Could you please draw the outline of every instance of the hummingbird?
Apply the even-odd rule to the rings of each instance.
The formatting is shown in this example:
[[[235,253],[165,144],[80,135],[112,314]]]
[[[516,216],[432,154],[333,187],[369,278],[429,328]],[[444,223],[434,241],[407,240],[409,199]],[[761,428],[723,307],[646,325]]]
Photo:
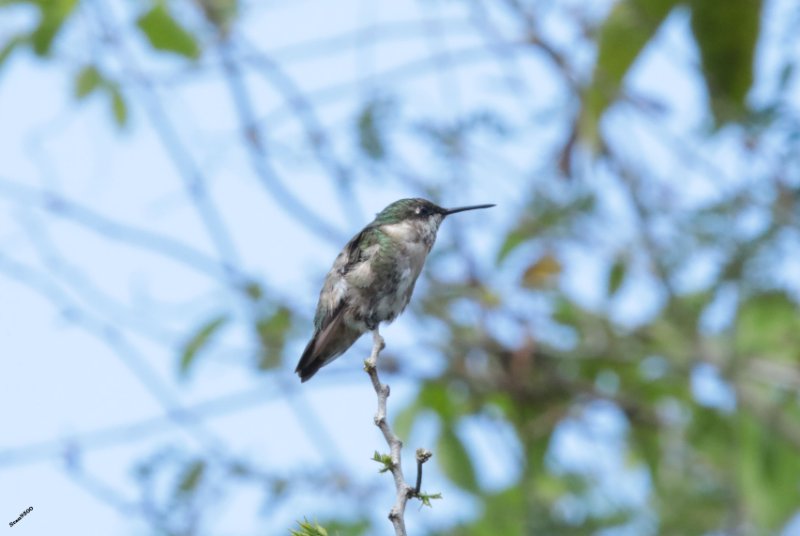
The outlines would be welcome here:
[[[351,239],[335,259],[321,290],[314,320],[314,332],[295,369],[302,382],[307,381],[322,367],[331,362],[346,351],[367,331],[376,331],[380,323],[393,321],[408,305],[417,279],[436,238],[439,227],[445,217],[459,212],[493,207],[494,203],[446,209],[422,198],[407,198],[393,202],[376,215],[375,219]]]

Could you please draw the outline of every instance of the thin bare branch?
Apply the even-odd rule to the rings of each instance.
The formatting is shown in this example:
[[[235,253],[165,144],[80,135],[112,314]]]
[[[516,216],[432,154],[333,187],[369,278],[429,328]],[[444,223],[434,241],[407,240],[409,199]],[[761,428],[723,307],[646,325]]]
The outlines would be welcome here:
[[[105,41],[109,43],[117,52],[121,60],[141,88],[142,101],[154,129],[159,136],[168,154],[172,159],[178,171],[188,198],[192,204],[216,249],[223,265],[229,274],[232,284],[237,282],[230,267],[241,264],[234,242],[208,188],[206,178],[181,138],[158,94],[155,85],[146,77],[135,56],[120,36],[125,34],[120,32],[111,12],[99,4],[93,6]]]
[[[190,406],[184,406],[180,411],[181,415],[168,413],[132,422],[84,432],[76,434],[10,448],[0,451],[0,466],[17,465],[36,462],[62,454],[66,445],[72,444],[80,445],[82,451],[94,450],[131,442],[156,434],[169,432],[174,429],[175,420],[181,417],[198,421],[250,409],[259,404],[271,402],[283,394],[278,391],[265,389],[262,384],[255,388],[225,395]]]
[[[319,117],[311,100],[307,98],[300,86],[282,69],[279,63],[265,54],[260,54],[254,45],[247,44],[247,48],[251,53],[261,57],[261,61],[253,63],[282,95],[287,105],[295,112],[297,120],[305,131],[307,141],[317,159],[334,180],[342,207],[351,220],[356,223],[362,219],[363,213],[352,188],[352,174],[337,157],[332,144],[320,117]]]
[[[305,226],[326,239],[338,244],[346,238],[343,233],[308,207],[293,193],[285,186],[270,162],[268,148],[262,137],[260,129],[257,124],[253,103],[241,72],[239,63],[232,58],[228,49],[224,46],[221,50],[223,57],[223,68],[226,75],[225,80],[229,87],[230,93],[236,109],[241,127],[241,132],[251,160],[254,171],[264,187],[285,211]]]
[[[8,179],[0,178],[0,195],[41,209],[56,217],[62,218],[107,238],[128,243],[132,246],[140,247],[215,278],[220,278],[228,271],[233,270],[239,279],[246,280],[246,275],[183,242],[172,238],[165,234],[151,231],[115,220],[73,200],[54,192],[25,185]]]
[[[406,61],[361,78],[335,83],[316,89],[307,91],[304,95],[318,106],[329,103],[333,103],[352,98],[356,87],[368,85],[372,80],[380,80],[382,85],[388,87],[395,87],[403,83],[408,83],[421,76],[429,76],[442,66],[442,59],[448,59],[447,68],[455,69],[491,62],[498,49],[507,54],[522,54],[530,44],[522,39],[514,39],[503,43],[497,43],[494,50],[489,50],[483,45],[474,46],[470,45],[450,50],[445,54],[428,54],[424,57]],[[263,123],[273,125],[288,119],[294,119],[294,110],[281,106],[258,118]],[[242,63],[247,64],[259,63],[260,57],[248,53],[241,58]]]
[[[396,501],[388,516],[393,525],[396,536],[407,536],[404,517],[406,505],[409,498],[419,496],[422,476],[422,466],[432,455],[429,450],[417,449],[418,475],[415,489],[408,485],[402,473],[401,454],[403,444],[399,437],[395,434],[388,422],[387,415],[387,400],[390,393],[390,387],[380,381],[377,370],[377,360],[380,353],[385,346],[384,341],[377,328],[373,332],[373,346],[371,354],[364,364],[364,368],[369,376],[378,399],[378,405],[376,414],[374,418],[375,425],[380,429],[390,449],[390,456],[391,462],[387,464],[395,482],[396,494]]]
[[[61,308],[64,315],[69,321],[95,334],[112,349],[114,354],[145,389],[162,407],[172,420],[192,434],[194,438],[210,452],[218,454],[223,451],[223,444],[218,438],[190,416],[184,413],[182,406],[166,384],[123,333],[113,324],[83,309],[56,283],[50,278],[26,265],[0,253],[0,272],[39,293]]]

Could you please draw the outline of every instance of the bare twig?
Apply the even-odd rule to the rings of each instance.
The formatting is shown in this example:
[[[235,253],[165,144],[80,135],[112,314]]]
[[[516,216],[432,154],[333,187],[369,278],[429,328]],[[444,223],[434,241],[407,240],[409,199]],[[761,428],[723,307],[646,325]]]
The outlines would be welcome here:
[[[284,185],[270,161],[268,147],[256,122],[255,108],[241,70],[241,66],[232,55],[227,46],[220,47],[225,77],[241,126],[241,134],[251,160],[254,171],[262,184],[272,197],[293,217],[320,236],[337,243],[342,240],[344,234],[326,219],[321,217],[307,206],[303,201]]]
[[[179,401],[168,386],[138,351],[136,347],[117,326],[86,310],[66,293],[60,285],[25,264],[0,254],[0,274],[10,277],[49,299],[53,303],[59,304],[66,319],[90,332],[95,333],[113,352],[136,379],[163,408],[169,417],[193,435],[213,455],[224,451],[222,442],[203,425],[186,413]]]
[[[261,62],[255,62],[259,70],[283,96],[285,102],[295,113],[300,126],[304,129],[309,145],[319,162],[334,180],[342,207],[353,222],[358,223],[361,219],[363,214],[352,188],[352,170],[348,169],[337,157],[332,143],[321,118],[317,114],[314,103],[306,96],[304,91],[296,81],[286,73],[279,63],[266,54],[261,54]],[[258,51],[256,47],[246,43],[250,53],[258,55]],[[257,129],[257,124],[252,126]]]
[[[172,260],[196,271],[221,280],[229,266],[222,261],[214,258],[184,242],[171,237],[168,233],[157,232],[125,223],[120,219],[115,219],[92,208],[51,190],[32,187],[21,182],[0,177],[0,196],[38,209],[58,218],[64,219],[109,239],[126,243],[133,247],[138,247]],[[231,269],[241,281],[246,281],[249,277],[233,265]]]
[[[23,464],[39,462],[62,454],[65,446],[71,444],[79,445],[84,453],[139,440],[170,431],[173,424],[181,418],[198,422],[244,410],[249,410],[258,405],[272,402],[283,393],[275,389],[267,390],[262,384],[257,387],[217,397],[191,405],[187,405],[177,411],[183,414],[165,413],[138,420],[74,434],[64,434],[42,441],[29,443],[0,450],[0,468],[7,466],[18,466]]]
[[[431,451],[422,448],[418,448],[416,452],[417,468],[417,475],[416,484],[414,490],[414,495],[418,497],[421,491],[422,473],[422,468],[424,463],[429,460],[432,456]]]
[[[381,383],[377,371],[377,359],[380,352],[386,345],[377,328],[373,332],[373,348],[370,356],[365,362],[364,367],[371,380],[374,389],[378,397],[378,407],[374,421],[383,434],[386,441],[390,448],[391,463],[389,468],[394,479],[397,492],[395,504],[389,513],[389,517],[394,527],[396,536],[406,536],[404,513],[407,500],[412,490],[405,481],[402,471],[401,458],[402,442],[390,427],[386,417],[386,406],[390,390],[389,386]]]
[[[179,134],[154,84],[140,67],[136,58],[124,38],[125,33],[119,30],[112,11],[97,3],[93,8],[103,38],[118,54],[120,60],[138,83],[141,92],[142,102],[154,129],[160,138],[169,157],[173,160],[187,195],[217,252],[229,282],[235,287],[241,286],[233,267],[241,264],[235,243],[207,184],[207,179]]]
[[[407,500],[412,497],[420,497],[420,490],[422,475],[422,465],[433,455],[430,451],[423,449],[417,449],[417,475],[416,486],[413,488],[406,483],[402,472],[401,459],[402,441],[393,431],[387,420],[386,413],[387,400],[390,393],[389,386],[381,383],[377,371],[377,359],[379,354],[386,345],[377,328],[373,332],[373,346],[371,354],[364,364],[365,370],[369,376],[378,398],[378,406],[374,421],[383,434],[386,441],[390,448],[390,461],[386,462],[387,468],[391,472],[394,479],[397,493],[395,503],[388,516],[394,527],[396,536],[407,536],[404,517]]]

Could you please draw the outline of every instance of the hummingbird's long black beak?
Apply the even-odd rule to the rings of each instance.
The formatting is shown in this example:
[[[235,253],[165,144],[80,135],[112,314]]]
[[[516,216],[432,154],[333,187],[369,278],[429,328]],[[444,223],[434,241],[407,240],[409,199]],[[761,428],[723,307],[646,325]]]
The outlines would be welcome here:
[[[456,213],[470,210],[490,208],[495,206],[495,204],[481,204],[483,205],[478,205],[461,207],[449,209],[445,209],[443,213],[445,217],[446,216]]]

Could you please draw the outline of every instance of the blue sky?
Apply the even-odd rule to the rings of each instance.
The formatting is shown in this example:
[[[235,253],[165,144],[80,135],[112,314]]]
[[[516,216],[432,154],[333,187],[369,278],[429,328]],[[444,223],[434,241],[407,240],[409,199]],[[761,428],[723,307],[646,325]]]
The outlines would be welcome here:
[[[243,319],[248,309],[200,269],[86,229],[37,207],[35,192],[52,191],[121,222],[180,240],[213,259],[219,254],[186,195],[180,175],[146,113],[147,91],[129,84],[131,127],[120,133],[113,127],[104,99],[94,97],[77,105],[72,98],[72,75],[92,55],[82,38],[83,18],[64,38],[58,62],[44,64],[26,53],[15,56],[0,72],[0,268],[26,278],[47,297],[14,279],[0,276],[0,337],[2,341],[0,408],[0,521],[11,522],[29,505],[35,510],[13,529],[19,534],[51,534],[72,526],[89,533],[142,534],[147,527],[102,502],[67,476],[58,444],[94,431],[160,417],[164,408],[135,375],[130,363],[143,362],[175,402],[185,406],[246,392],[242,406],[210,418],[202,425],[224,441],[232,452],[270,467],[303,468],[326,462],[301,420],[310,410],[334,445],[328,452],[363,483],[376,483],[381,504],[391,505],[390,481],[376,474],[371,452],[385,449],[380,433],[371,424],[376,402],[369,383],[358,370],[369,349],[366,340],[302,388],[288,368],[275,379],[251,373],[250,334],[233,326],[214,353],[200,363],[187,382],[176,380],[177,348],[193,328],[220,311]],[[379,5],[353,0],[308,17],[312,2],[247,8],[243,26],[249,40],[274,53],[288,74],[320,102],[318,111],[326,127],[336,134],[330,143],[344,161],[354,158],[350,120],[364,98],[375,94],[395,97],[401,117],[451,119],[476,106],[513,110],[522,96],[507,93],[503,72],[491,58],[471,60],[446,77],[396,69],[436,51],[451,50],[440,62],[460,62],[459,53],[482,45],[459,3],[392,2]],[[157,81],[158,96],[196,166],[203,170],[242,267],[266,281],[265,292],[313,312],[321,279],[343,242],[320,240],[259,186],[236,134],[235,112],[210,54],[197,72],[186,73],[171,60],[150,61],[134,38],[135,54]],[[542,120],[542,129],[515,144],[475,147],[476,161],[456,176],[406,135],[392,141],[427,176],[460,183],[447,194],[448,205],[497,202],[497,210],[462,215],[444,224],[441,241],[452,240],[448,227],[457,225],[485,270],[491,269],[500,230],[507,228],[525,201],[527,168],[538,162],[546,173],[533,180],[549,182],[547,155],[562,133],[556,121]],[[418,194],[396,181],[357,174],[353,181],[359,211],[344,213],[329,179],[314,164],[281,98],[261,76],[246,77],[274,153],[276,168],[295,195],[348,238],[391,200]],[[700,137],[704,123],[704,95],[693,69],[697,54],[687,42],[685,15],[673,16],[635,71],[629,85],[669,104],[666,128],[680,136]],[[172,426],[156,425],[129,441],[102,442],[79,455],[83,466],[132,500],[136,498],[131,462],[169,444],[197,450],[197,433]],[[243,488],[226,495],[208,528],[215,534],[279,533],[305,514],[338,514],[341,504],[301,495],[261,520],[258,490]],[[613,449],[622,419],[608,408],[597,407],[585,417],[599,422],[599,439],[566,426],[556,440],[565,467],[593,463],[584,455],[596,448],[609,448],[605,463],[592,467],[607,479],[625,469],[621,455]],[[545,59],[530,53],[516,56],[529,114],[561,113],[568,104]],[[582,302],[601,307],[603,245],[599,259],[578,248],[568,251],[564,285]],[[412,505],[408,514],[410,529],[447,524],[465,515],[468,499],[446,485],[433,463],[425,488],[443,491],[447,499],[422,512]],[[640,151],[665,164],[665,184],[683,171],[648,126],[618,111],[610,113],[606,127],[611,137],[637,135]],[[614,307],[619,321],[633,323],[656,311],[660,297],[634,281]],[[294,47],[311,39],[372,27],[399,34],[365,47],[359,39],[322,50]],[[383,331],[390,349],[412,350],[421,362],[427,357],[415,339],[420,327],[404,317]],[[545,17],[542,31],[565,48],[572,37],[564,15],[575,2],[561,2]],[[718,196],[721,187],[703,176],[680,175],[688,187],[680,200],[689,203]],[[515,476],[513,466],[487,461],[479,473],[489,486],[501,487]],[[423,422],[406,444],[405,460],[434,436],[433,424]],[[712,403],[729,403],[714,376],[705,371],[698,382]],[[393,382],[390,414],[412,400],[413,385]],[[647,484],[636,471],[629,471],[626,501],[642,502]],[[709,159],[723,167],[731,149],[722,137],[707,146]],[[621,201],[612,190],[604,201],[617,229],[625,229],[626,215],[616,213]],[[475,436],[479,457],[496,447],[469,423],[463,433]],[[52,301],[93,311],[78,319]],[[13,449],[44,443],[50,447],[26,454]],[[789,3],[773,1],[772,24]],[[124,67],[112,57],[102,61],[114,73]],[[512,21],[497,18],[498,27],[512,35]],[[298,356],[304,341],[300,335],[289,350]],[[114,12],[124,15],[129,5],[116,2]],[[591,57],[591,50],[575,50],[578,60]],[[730,182],[743,177],[731,163]],[[27,24],[24,12],[8,26]],[[498,276],[496,285],[507,288],[510,282]],[[517,127],[534,119],[526,114]],[[460,270],[442,263],[439,270]]]

